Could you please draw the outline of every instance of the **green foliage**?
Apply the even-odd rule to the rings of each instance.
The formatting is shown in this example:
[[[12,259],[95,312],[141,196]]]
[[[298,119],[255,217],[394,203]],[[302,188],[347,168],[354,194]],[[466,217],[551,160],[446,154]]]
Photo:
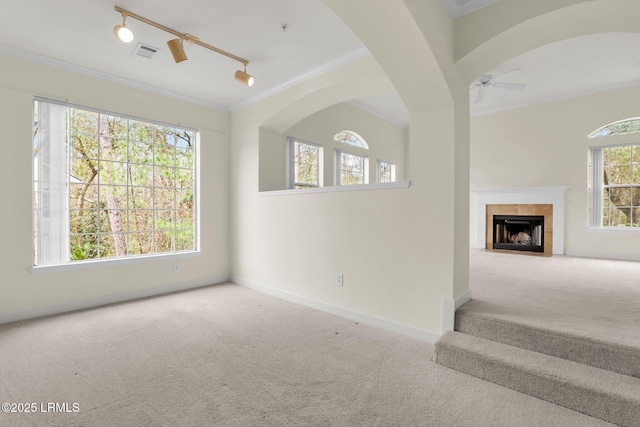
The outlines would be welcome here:
[[[195,132],[71,108],[70,121],[71,180],[70,185],[70,251],[72,261],[116,256],[118,252],[118,235],[127,255],[193,249],[195,168]]]
[[[73,261],[84,260],[91,257],[86,254],[92,250],[92,244],[86,243],[82,245],[77,245],[71,244],[71,260]]]

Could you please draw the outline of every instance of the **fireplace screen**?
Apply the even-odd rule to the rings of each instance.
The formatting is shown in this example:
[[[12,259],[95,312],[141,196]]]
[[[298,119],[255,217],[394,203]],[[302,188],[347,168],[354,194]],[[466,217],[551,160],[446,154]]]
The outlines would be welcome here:
[[[539,252],[544,252],[544,216],[533,216],[493,215],[493,249],[500,249]]]

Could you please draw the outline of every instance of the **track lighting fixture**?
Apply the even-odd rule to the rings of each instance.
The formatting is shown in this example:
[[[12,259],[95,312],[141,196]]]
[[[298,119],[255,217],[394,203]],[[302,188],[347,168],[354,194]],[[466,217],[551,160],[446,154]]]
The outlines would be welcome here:
[[[130,43],[134,38],[133,32],[126,26],[126,18],[127,14],[125,12],[121,12],[123,20],[122,24],[116,25],[114,28],[114,33],[116,37],[125,43]]]
[[[223,55],[242,63],[244,70],[237,70],[235,73],[235,79],[249,87],[253,86],[255,79],[245,71],[249,61],[213,46],[200,41],[198,37],[186,33],[182,33],[121,8],[115,5],[115,10],[121,14],[123,19],[122,24],[118,25],[114,28],[114,33],[116,37],[126,43],[130,43],[134,38],[131,30],[126,26],[125,21],[127,17],[132,18],[169,33],[177,37],[168,41],[167,44],[175,62],[178,63],[188,59],[184,49],[183,42],[186,41],[191,44],[196,44],[222,55]]]
[[[246,64],[244,67],[244,71],[238,69],[235,73],[235,79],[241,83],[242,83],[249,87],[252,87],[254,83],[254,77],[250,75],[246,72]]]
[[[177,38],[168,41],[167,44],[169,48],[175,62],[178,63],[184,61],[188,59],[184,50],[183,43],[183,38]]]

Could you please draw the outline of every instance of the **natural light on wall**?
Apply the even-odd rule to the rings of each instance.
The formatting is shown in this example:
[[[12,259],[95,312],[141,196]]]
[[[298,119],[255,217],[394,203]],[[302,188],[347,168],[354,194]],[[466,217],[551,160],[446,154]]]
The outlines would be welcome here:
[[[196,211],[196,178],[197,134],[195,130],[134,119],[37,98],[34,107],[34,179],[33,184],[34,266],[61,264],[76,261],[114,258],[193,251],[197,249]]]

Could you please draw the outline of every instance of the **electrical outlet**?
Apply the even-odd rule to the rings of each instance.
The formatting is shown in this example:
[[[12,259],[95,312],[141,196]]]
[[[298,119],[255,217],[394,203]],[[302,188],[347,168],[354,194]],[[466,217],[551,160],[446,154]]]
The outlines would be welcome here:
[[[337,274],[336,279],[336,285],[339,286],[343,286],[344,279],[344,275],[342,274]]]
[[[173,263],[173,272],[179,272],[180,270],[180,265],[179,263],[175,263],[174,265]]]

